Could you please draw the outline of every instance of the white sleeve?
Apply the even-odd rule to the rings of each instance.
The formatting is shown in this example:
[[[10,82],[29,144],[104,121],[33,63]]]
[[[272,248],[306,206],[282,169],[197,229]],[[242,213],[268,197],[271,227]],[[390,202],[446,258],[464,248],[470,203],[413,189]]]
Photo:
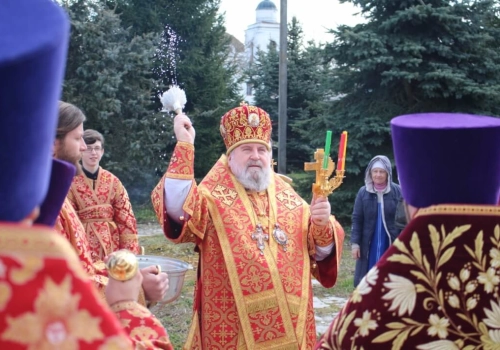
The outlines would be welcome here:
[[[164,185],[164,195],[165,207],[167,215],[173,220],[178,223],[182,223],[181,217],[184,217],[184,220],[188,220],[187,215],[183,210],[183,206],[186,199],[188,195],[192,185],[192,180],[165,178]]]
[[[324,247],[316,246],[316,253],[314,257],[316,261],[321,261],[323,260],[330,255],[335,245],[333,241],[330,245]]]

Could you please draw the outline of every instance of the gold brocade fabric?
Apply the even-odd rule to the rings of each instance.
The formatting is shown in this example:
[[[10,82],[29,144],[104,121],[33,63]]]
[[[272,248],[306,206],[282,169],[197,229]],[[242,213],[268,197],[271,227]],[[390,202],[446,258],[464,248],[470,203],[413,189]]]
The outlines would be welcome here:
[[[27,349],[75,349],[90,350],[173,349],[166,332],[157,319],[146,309],[134,302],[124,305],[113,313],[98,294],[94,286],[83,269],[77,256],[68,241],[53,230],[43,227],[29,227],[13,224],[0,224],[0,314],[0,349],[16,350]]]
[[[93,181],[82,174],[75,177],[68,194],[68,198],[75,209],[84,227],[93,261],[99,261],[114,251],[121,249],[127,249],[136,254],[140,254],[138,241],[136,221],[128,195],[126,190],[118,178],[107,170],[99,168],[97,180]]]
[[[83,226],[68,198],[66,198],[60,212],[55,224],[55,230],[65,237],[71,244],[75,250],[85,270],[90,278],[95,284],[103,299],[104,297],[104,289],[108,282],[107,272],[103,261],[94,261],[91,257],[89,245]],[[142,288],[139,297],[139,303],[142,305],[146,305],[145,295]]]
[[[249,195],[233,177],[228,170],[225,155],[212,169],[198,187],[194,183],[184,205],[184,210],[189,216],[180,237],[172,239],[176,242],[195,242],[200,253],[199,268],[199,278],[195,293],[194,311],[191,328],[184,349],[311,349],[316,341],[315,322],[312,301],[311,273],[314,263],[309,254],[315,248],[310,246],[311,234],[308,205],[293,190],[290,186],[275,176],[267,192]],[[166,176],[178,178],[179,169],[187,169],[186,163],[182,163],[184,153],[190,159],[190,148],[178,144]],[[164,219],[163,178],[151,196],[159,219]],[[269,237],[261,256],[256,241],[251,238],[259,221]],[[276,223],[288,236],[287,252],[277,244],[271,234]],[[327,234],[342,247],[343,232],[333,218]],[[336,276],[338,260],[334,258],[331,262],[331,274],[322,276],[326,281],[330,275],[332,285]],[[168,237],[168,223],[163,221],[164,228]],[[186,180],[190,171],[182,171]]]
[[[56,231],[60,233],[71,243],[77,254],[84,269],[93,281],[95,282],[96,286],[103,296],[105,286],[107,283],[107,273],[104,264],[94,263],[90,253],[89,245],[85,233],[84,229],[74,209],[68,199],[66,198],[61,209],[61,211],[56,221],[55,227]]]
[[[360,283],[350,299],[318,344],[317,349],[416,349],[425,350],[440,349],[447,350],[500,349],[500,206],[446,205],[436,205],[419,211],[394,243]]]

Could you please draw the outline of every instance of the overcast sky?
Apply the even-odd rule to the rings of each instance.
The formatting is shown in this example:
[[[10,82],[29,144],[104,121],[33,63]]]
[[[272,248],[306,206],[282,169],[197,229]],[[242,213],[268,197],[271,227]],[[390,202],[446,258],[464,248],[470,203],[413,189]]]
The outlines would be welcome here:
[[[360,16],[354,16],[359,10],[349,3],[345,4],[339,4],[338,0],[287,0],[287,10],[288,24],[293,16],[297,17],[302,26],[306,40],[313,39],[318,42],[330,42],[333,36],[325,33],[327,29],[334,28],[340,24],[353,25],[362,21]],[[262,0],[221,0],[220,11],[226,13],[226,24],[227,32],[233,35],[244,43],[245,31],[249,25],[255,23],[256,15],[255,9]],[[281,0],[272,0],[278,9],[277,16],[278,22],[280,18],[280,6]]]

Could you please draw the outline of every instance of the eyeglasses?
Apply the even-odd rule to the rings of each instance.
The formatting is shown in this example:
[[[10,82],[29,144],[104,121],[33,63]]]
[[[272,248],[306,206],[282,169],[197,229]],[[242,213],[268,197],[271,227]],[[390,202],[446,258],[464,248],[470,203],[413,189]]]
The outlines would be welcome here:
[[[94,150],[97,154],[98,153],[103,149],[100,147],[87,147],[87,149],[83,152],[92,153]]]

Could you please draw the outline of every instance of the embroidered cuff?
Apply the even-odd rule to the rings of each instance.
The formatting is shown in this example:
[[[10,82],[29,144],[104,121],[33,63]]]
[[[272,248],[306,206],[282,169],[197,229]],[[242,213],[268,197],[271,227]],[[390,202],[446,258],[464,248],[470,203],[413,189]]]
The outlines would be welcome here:
[[[111,310],[116,313],[117,312],[123,311],[126,310],[136,309],[138,305],[137,302],[133,301],[120,301],[110,305]]]
[[[334,242],[333,236],[334,232],[331,222],[327,225],[323,226],[318,226],[311,222],[310,227],[310,232],[313,238],[315,245],[321,247],[326,247]]]
[[[165,176],[169,178],[182,179],[194,179],[194,145],[186,142],[178,142],[174,150]]]

